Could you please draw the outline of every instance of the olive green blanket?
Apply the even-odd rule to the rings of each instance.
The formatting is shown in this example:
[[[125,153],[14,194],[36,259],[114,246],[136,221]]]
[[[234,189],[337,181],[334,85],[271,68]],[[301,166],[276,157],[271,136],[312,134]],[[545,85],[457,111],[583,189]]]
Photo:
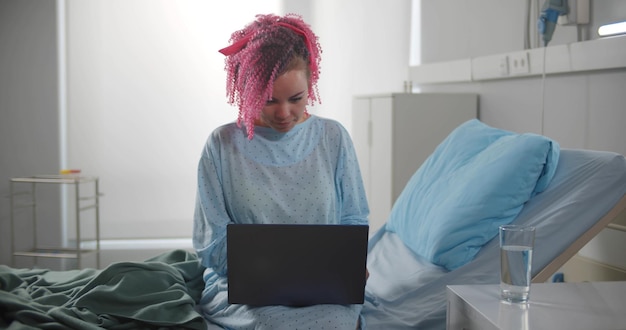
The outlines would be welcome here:
[[[205,321],[194,309],[204,287],[202,276],[203,270],[195,254],[181,250],[174,250],[141,262],[122,262],[113,264],[102,270],[92,269],[57,271],[42,269],[18,269],[0,265],[0,329],[152,329],[163,328],[202,329],[206,328]]]

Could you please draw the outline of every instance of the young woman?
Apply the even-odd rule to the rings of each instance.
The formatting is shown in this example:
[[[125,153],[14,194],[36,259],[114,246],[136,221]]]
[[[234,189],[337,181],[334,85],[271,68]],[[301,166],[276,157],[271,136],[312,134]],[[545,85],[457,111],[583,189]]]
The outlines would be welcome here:
[[[317,37],[299,15],[276,16],[277,15],[257,15],[255,20],[231,36],[231,45],[219,51],[226,56],[227,86],[228,102],[238,106],[240,112],[236,121],[217,128],[210,136],[202,152],[198,170],[198,191],[194,222],[193,243],[202,263],[206,268],[204,275],[205,287],[199,307],[200,311],[211,324],[227,329],[355,329],[361,325],[361,305],[318,305],[305,307],[228,305],[227,299],[226,226],[231,223],[366,224],[369,212],[360,171],[351,139],[343,126],[334,120],[326,119],[308,113],[306,106],[320,100],[317,91],[321,50]]]

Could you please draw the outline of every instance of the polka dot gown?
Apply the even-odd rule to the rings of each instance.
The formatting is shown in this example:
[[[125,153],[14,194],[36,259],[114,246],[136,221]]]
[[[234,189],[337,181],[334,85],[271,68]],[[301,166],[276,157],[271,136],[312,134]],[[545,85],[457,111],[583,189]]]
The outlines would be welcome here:
[[[320,305],[298,308],[275,306],[253,308],[243,305],[228,305],[227,300],[227,279],[225,240],[227,224],[234,223],[367,224],[368,208],[360,172],[352,143],[346,130],[336,121],[313,116],[286,133],[279,133],[270,128],[256,127],[254,138],[248,141],[245,128],[232,123],[220,127],[213,132],[203,150],[198,169],[198,192],[195,212],[193,237],[194,245],[203,265],[207,267],[204,277],[206,284],[199,309],[208,321],[227,329],[355,329],[361,306]]]

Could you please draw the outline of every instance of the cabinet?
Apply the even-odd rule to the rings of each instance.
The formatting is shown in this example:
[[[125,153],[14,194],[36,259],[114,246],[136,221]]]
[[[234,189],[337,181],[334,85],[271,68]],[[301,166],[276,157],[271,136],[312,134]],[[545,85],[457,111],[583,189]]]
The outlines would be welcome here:
[[[478,111],[478,94],[409,93],[388,94],[355,96],[353,100],[352,119],[352,135],[364,182],[370,209],[370,232],[374,232],[386,222],[394,202],[412,175],[451,131],[464,122],[477,117]]]
[[[11,252],[12,264],[15,265],[15,258],[19,257],[76,259],[77,268],[81,269],[84,253],[95,253],[96,261],[96,268],[100,267],[99,196],[99,177],[91,177],[71,175],[48,175],[44,176],[20,177],[10,179],[10,211],[11,233]],[[74,197],[71,201],[74,207],[75,235],[73,247],[65,248],[45,248],[40,246],[38,225],[44,219],[38,219],[37,204],[37,187],[43,184],[66,185],[74,188]],[[25,213],[29,215],[32,226],[32,248],[24,250],[16,248],[16,214],[19,209],[26,209]],[[82,235],[81,229],[85,217],[80,217],[83,213],[88,211],[94,212],[91,218],[95,220],[95,238],[91,248],[87,248]],[[90,187],[82,192],[80,187]]]
[[[565,329],[569,330],[606,329],[625,329],[626,321],[626,315],[623,310],[626,305],[626,282],[613,282],[553,283],[532,283],[528,304],[516,304],[500,301],[499,284],[487,285],[453,285],[447,286],[447,300],[446,329],[450,330],[465,329],[472,330],[521,329]]]

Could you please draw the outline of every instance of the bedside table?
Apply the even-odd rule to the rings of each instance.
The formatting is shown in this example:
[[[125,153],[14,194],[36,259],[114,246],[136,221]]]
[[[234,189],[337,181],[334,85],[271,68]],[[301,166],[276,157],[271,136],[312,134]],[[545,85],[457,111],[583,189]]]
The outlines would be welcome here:
[[[602,329],[626,329],[626,282],[585,282],[583,283],[531,283],[530,299],[528,304],[513,304],[500,301],[499,290],[499,285],[452,285],[447,287],[447,330],[466,329],[470,330],[507,329],[558,329],[579,330]]]

